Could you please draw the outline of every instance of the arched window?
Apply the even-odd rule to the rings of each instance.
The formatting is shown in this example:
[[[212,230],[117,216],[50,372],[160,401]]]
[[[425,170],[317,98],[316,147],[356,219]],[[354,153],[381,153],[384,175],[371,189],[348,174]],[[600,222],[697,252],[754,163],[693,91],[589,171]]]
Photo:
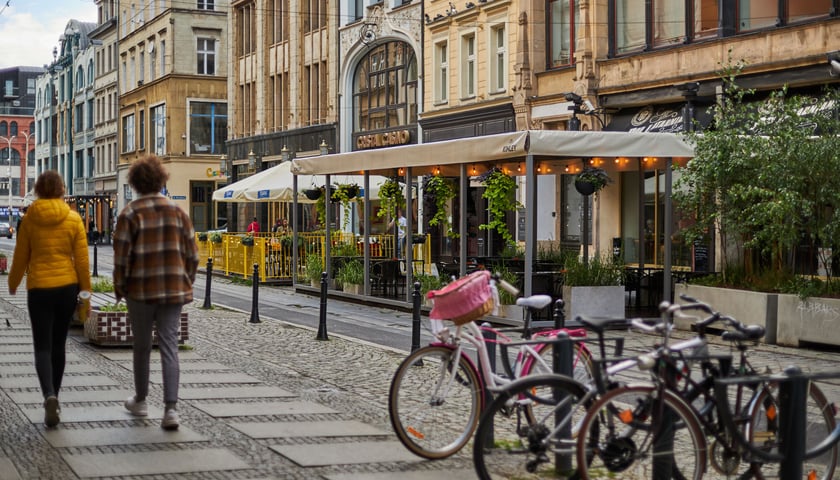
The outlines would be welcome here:
[[[10,124],[9,135],[14,136],[18,135],[18,125],[16,121],[11,121]]]
[[[20,153],[15,149],[9,149],[7,145],[0,150],[0,167],[7,167],[9,164],[9,155],[11,151],[11,166],[20,166]]]
[[[81,66],[77,69],[76,76],[76,78],[75,89],[78,90],[84,87],[84,71]]]
[[[92,58],[89,62],[88,67],[88,79],[87,84],[89,85],[93,85],[94,81],[94,72],[95,72],[93,60]]]
[[[30,122],[28,129],[28,133],[32,136],[35,132],[35,122]]]
[[[400,41],[392,41],[374,47],[358,64],[354,78],[354,102],[353,106],[354,118],[353,131],[357,132],[391,130],[397,127],[417,124],[417,61],[415,53],[407,43]]]
[[[8,137],[8,123],[5,121],[0,121],[0,136]]]

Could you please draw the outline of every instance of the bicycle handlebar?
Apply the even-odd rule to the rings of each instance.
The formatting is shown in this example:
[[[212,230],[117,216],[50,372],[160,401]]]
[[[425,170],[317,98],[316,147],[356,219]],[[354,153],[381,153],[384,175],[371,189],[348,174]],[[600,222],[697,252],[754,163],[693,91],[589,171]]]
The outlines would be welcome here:
[[[515,297],[519,296],[520,290],[505,280],[501,278],[501,276],[497,273],[492,273],[491,277],[497,284],[499,286],[509,293]]]
[[[754,327],[746,325],[734,318],[716,311],[708,304],[698,300],[685,294],[681,294],[679,298],[690,303],[682,304],[671,304],[668,302],[663,302],[660,306],[660,311],[673,315],[685,310],[700,310],[710,315],[706,318],[698,321],[694,324],[701,335],[706,327],[717,322],[721,322],[748,336],[754,335]]]

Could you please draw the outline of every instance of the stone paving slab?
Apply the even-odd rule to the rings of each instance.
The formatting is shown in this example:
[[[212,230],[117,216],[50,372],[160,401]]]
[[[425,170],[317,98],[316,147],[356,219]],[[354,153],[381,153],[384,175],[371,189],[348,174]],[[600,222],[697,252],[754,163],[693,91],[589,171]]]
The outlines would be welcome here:
[[[96,477],[113,477],[135,475],[155,475],[226,470],[247,469],[251,467],[227,449],[214,448],[216,449],[183,450],[161,452],[82,454],[77,455],[67,454],[61,456],[79,477],[85,478]]]
[[[116,386],[120,383],[111,378],[103,375],[65,375],[62,384],[62,388],[68,387],[109,386]],[[0,388],[36,388],[40,385],[37,376],[23,376],[17,377],[0,378]]]
[[[298,401],[290,402],[262,402],[240,403],[196,404],[192,405],[196,408],[216,418],[225,417],[276,415],[339,413],[337,411],[314,402]]]
[[[119,406],[66,407],[62,407],[60,417],[62,423],[106,421],[116,421],[146,419],[160,419],[163,415],[163,410],[151,407],[148,408],[148,416],[144,417],[137,417],[132,415],[121,405]],[[43,423],[44,417],[44,410],[42,406],[41,408],[35,408],[25,409],[24,413],[32,423]]]
[[[24,335],[12,336],[5,335],[0,337],[0,344],[31,344],[32,340],[32,336],[22,336]]]
[[[149,426],[115,427],[85,429],[50,429],[44,430],[43,435],[48,442],[55,447],[73,447],[140,444],[163,443],[176,443],[205,441],[207,438],[181,425],[178,430],[170,431],[164,430],[158,426]]]
[[[400,480],[465,480],[475,478],[476,474],[474,470],[463,469],[450,471],[444,470],[406,471],[374,473],[353,473],[335,474],[323,475],[326,480],[391,480],[397,478]]]
[[[180,376],[180,385],[191,384],[238,384],[263,383],[259,379],[243,373],[182,373]],[[160,371],[155,372],[151,372],[150,378],[150,382],[154,384],[163,384],[162,376]]]
[[[133,391],[120,389],[98,390],[69,390],[63,389],[60,393],[59,398],[60,402],[65,403],[88,402],[123,401],[133,394]],[[39,391],[28,391],[26,392],[7,392],[13,401],[20,404],[34,403],[41,404],[43,401],[43,394]]]
[[[19,474],[10,459],[4,457],[0,457],[0,480],[20,480],[21,478]]]
[[[133,358],[133,353],[131,347],[126,347],[125,349],[117,350],[100,350],[99,354],[111,360],[118,361],[131,361]],[[203,360],[203,358],[193,351],[179,351],[179,360]],[[158,362],[161,360],[157,349],[152,351],[151,362]]]
[[[34,364],[28,365],[9,365],[3,366],[0,369],[4,375],[37,375]],[[65,375],[79,373],[90,373],[99,372],[100,370],[93,365],[82,363],[73,363],[65,365]]]
[[[31,343],[27,344],[4,344],[0,345],[0,354],[5,353],[27,353],[31,355],[34,349]]]
[[[298,395],[280,388],[272,386],[237,386],[235,387],[179,388],[179,399],[186,400],[219,399],[252,398],[283,397],[295,397]]]
[[[238,422],[228,424],[233,428],[255,439],[301,437],[329,437],[390,435],[392,432],[381,430],[363,422],[351,420],[352,421],[316,421],[294,422]]]
[[[232,368],[216,362],[202,361],[181,361],[179,363],[181,372],[188,371],[221,371],[232,370]],[[162,371],[162,364],[159,362],[150,363],[150,372],[158,372]],[[132,362],[120,362],[119,365],[124,368],[130,371],[133,371],[133,366]]]
[[[316,448],[311,445],[279,445],[269,447],[273,450],[299,465],[307,467],[334,465],[391,462],[418,462],[422,460],[408,451],[400,442],[393,441],[385,442],[361,442],[325,444],[318,444]]]
[[[32,356],[31,352],[29,353],[0,353],[0,363],[15,363],[32,362]],[[65,358],[66,362],[77,362],[81,361],[80,357],[76,354],[72,353],[67,353]]]

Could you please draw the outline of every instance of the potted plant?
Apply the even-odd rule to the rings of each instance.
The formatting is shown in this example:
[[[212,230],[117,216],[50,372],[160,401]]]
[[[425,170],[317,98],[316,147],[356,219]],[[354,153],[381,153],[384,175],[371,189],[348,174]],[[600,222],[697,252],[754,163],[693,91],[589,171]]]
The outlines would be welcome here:
[[[211,243],[218,244],[222,243],[222,234],[219,232],[214,232],[210,234],[209,235],[209,239]]]
[[[505,246],[515,244],[514,239],[507,226],[506,215],[509,211],[513,211],[523,206],[515,198],[515,191],[517,187],[515,180],[499,169],[493,168],[479,178],[486,187],[482,197],[487,200],[489,222],[478,226],[480,230],[495,230],[502,238]]]
[[[243,246],[254,246],[254,238],[252,234],[246,234],[242,236],[240,241]]]
[[[312,188],[308,189],[302,190],[307,199],[312,200],[317,200],[322,197],[322,189],[316,188]]]
[[[522,318],[523,309],[514,306],[516,302],[516,297],[502,288],[498,288],[500,305],[497,310],[497,315],[501,317],[512,318]],[[500,264],[493,267],[492,272],[499,275],[500,279],[505,281],[510,284],[515,286],[519,284],[519,279],[515,272]]]
[[[585,262],[575,254],[566,256],[564,261],[563,280],[563,298],[565,302],[566,318],[572,320],[578,316],[583,315],[620,318],[624,316],[625,303],[623,282],[624,278],[624,264],[620,259],[610,255],[595,256]]]
[[[348,293],[361,294],[362,286],[364,282],[364,275],[365,271],[363,263],[357,259],[353,259],[341,265],[336,275],[336,281],[341,284],[344,291]]]
[[[451,228],[449,209],[449,203],[455,196],[455,188],[454,184],[451,180],[435,175],[426,178],[424,186],[424,197],[433,204],[433,211],[434,213],[428,222],[429,226],[439,226],[446,235],[452,238],[457,238],[458,236]]]
[[[587,196],[597,192],[602,189],[612,181],[605,170],[596,167],[586,166],[575,178],[575,188],[582,195]]]
[[[333,202],[340,202],[344,213],[342,226],[345,231],[348,228],[351,216],[351,201],[355,200],[358,196],[360,191],[360,187],[354,183],[352,184],[340,184],[336,185],[332,193],[331,198]]]
[[[91,298],[93,305],[90,316],[84,324],[84,334],[90,343],[102,346],[128,346],[133,345],[133,334],[125,302],[113,303],[102,303],[101,296]],[[92,277],[91,291],[95,294],[100,294],[104,293],[112,295],[114,290],[112,281],[107,277]],[[183,344],[188,338],[188,312],[182,311],[180,318],[180,324],[178,332],[178,343]],[[153,337],[157,339],[156,327],[153,327]]]
[[[321,255],[312,253],[306,256],[305,266],[306,276],[310,281],[312,287],[320,288],[320,283],[324,266]]]
[[[428,292],[434,290],[438,290],[444,287],[447,284],[442,276],[422,273],[416,273],[414,277],[415,282],[420,282],[420,291],[423,304],[430,306],[431,302],[427,297]]]
[[[208,233],[206,232],[199,232],[197,235],[198,241],[205,242],[208,240]]]

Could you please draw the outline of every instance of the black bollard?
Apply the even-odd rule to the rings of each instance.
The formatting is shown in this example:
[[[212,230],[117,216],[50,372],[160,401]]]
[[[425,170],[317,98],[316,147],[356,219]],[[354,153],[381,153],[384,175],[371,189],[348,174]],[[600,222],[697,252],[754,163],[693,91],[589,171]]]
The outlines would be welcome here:
[[[212,308],[211,299],[211,289],[212,269],[213,261],[212,257],[208,257],[206,269],[206,277],[205,294],[203,308],[208,309]]]
[[[98,270],[97,266],[98,262],[97,247],[96,243],[93,243],[93,271],[92,275],[95,277],[99,276],[98,275]]]
[[[779,384],[780,418],[780,444],[779,451],[784,457],[779,473],[779,478],[788,479],[803,478],[803,462],[805,458],[806,438],[806,403],[809,385],[809,381],[795,365],[785,368],[785,373],[788,378]]]
[[[555,324],[554,327],[556,329],[561,329],[565,328],[565,311],[564,306],[565,304],[563,299],[557,299],[554,303],[553,319]]]
[[[328,340],[327,329],[327,285],[328,285],[326,272],[322,272],[321,277],[320,306],[319,325],[316,340]]]
[[[419,282],[415,282],[412,297],[413,301],[412,330],[412,336],[411,353],[420,348],[420,338],[421,316],[421,295],[420,290],[421,286]]]
[[[497,356],[496,351],[496,344],[497,334],[489,327],[493,327],[490,323],[486,322],[481,325],[481,327],[486,327],[482,329],[482,334],[484,338],[490,364],[490,369],[492,373],[496,373],[496,360]],[[484,389],[485,401],[485,405],[489,405],[493,400],[493,395],[488,389]],[[488,442],[486,447],[491,448],[495,442],[494,441],[494,430],[491,426],[490,433],[491,433],[487,438]]]
[[[259,264],[255,263],[253,267],[253,279],[252,310],[251,315],[249,323],[261,323],[260,318],[259,320],[258,305],[259,279],[260,279],[259,270]]]

